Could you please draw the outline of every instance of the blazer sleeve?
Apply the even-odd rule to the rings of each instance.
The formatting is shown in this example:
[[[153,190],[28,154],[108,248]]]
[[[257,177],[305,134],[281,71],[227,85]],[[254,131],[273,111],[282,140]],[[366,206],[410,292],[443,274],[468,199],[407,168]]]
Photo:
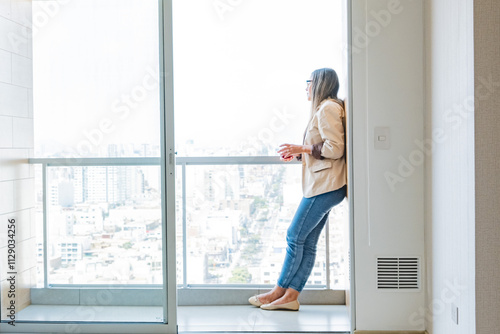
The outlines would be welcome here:
[[[323,145],[321,148],[321,156],[332,159],[340,159],[344,154],[344,149],[345,145],[344,140],[344,126],[342,120],[342,111],[341,107],[334,104],[328,104],[319,110],[318,125],[318,129],[323,141]]]

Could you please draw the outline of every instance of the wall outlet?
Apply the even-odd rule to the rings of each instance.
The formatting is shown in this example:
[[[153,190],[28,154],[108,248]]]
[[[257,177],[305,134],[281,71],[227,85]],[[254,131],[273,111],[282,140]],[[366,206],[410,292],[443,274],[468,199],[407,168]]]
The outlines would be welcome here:
[[[374,130],[374,148],[377,150],[389,150],[391,146],[391,141],[390,128],[388,127],[375,127]]]
[[[451,304],[451,313],[452,319],[454,323],[458,324],[458,307],[455,306],[455,304]]]

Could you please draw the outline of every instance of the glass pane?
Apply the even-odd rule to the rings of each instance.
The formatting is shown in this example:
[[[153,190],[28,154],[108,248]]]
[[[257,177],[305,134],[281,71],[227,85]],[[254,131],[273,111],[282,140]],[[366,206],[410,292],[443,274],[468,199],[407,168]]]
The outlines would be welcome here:
[[[285,142],[301,144],[310,111],[306,95],[306,81],[314,69],[330,66],[336,70],[340,78],[344,78],[342,38],[342,0],[285,0],[219,1],[191,0],[173,2],[175,110],[176,114],[176,146],[179,156],[234,156],[275,155],[276,147]]]
[[[348,261],[349,247],[349,231],[348,202],[345,198],[341,203],[333,208],[330,213],[329,220],[329,231],[330,253],[330,287],[333,289],[348,289],[349,271]]]
[[[176,146],[178,157],[236,156],[276,156],[275,151],[281,143],[301,144],[310,111],[310,104],[306,97],[306,81],[314,69],[325,67],[334,67],[343,83],[346,75],[345,57],[342,36],[342,0],[266,0],[223,2],[192,1],[173,1],[175,110]],[[280,272],[286,249],[285,234],[301,199],[301,166],[280,164],[272,165],[211,165],[209,160],[205,165],[186,165],[186,206],[177,208],[178,217],[186,210],[186,255],[185,262],[186,272],[178,273],[189,284],[274,284]],[[347,267],[337,268],[344,260],[345,249],[331,241],[332,236],[336,243],[339,237],[338,227],[348,221],[333,211],[329,221],[334,235],[330,235],[330,264],[326,263],[326,236],[324,230],[319,239],[315,266],[307,284],[327,286],[327,270],[331,270],[331,285],[338,285]],[[344,97],[345,85],[341,85],[339,97]],[[177,183],[178,193],[183,184]]]
[[[33,47],[34,65],[35,151],[37,157],[160,157],[159,66],[158,0],[73,0],[62,4],[58,1],[33,1],[34,17],[46,17],[50,8],[58,8],[57,15],[34,34]]]
[[[161,286],[163,281],[162,260],[160,166],[104,166],[86,167],[49,167],[47,176],[48,194],[48,280],[49,285],[63,284],[68,285],[110,285],[115,286],[136,284]],[[42,248],[43,244],[39,244],[38,249]]]
[[[188,166],[186,170],[186,194],[187,284],[274,284],[279,275],[286,251],[286,231],[302,197],[300,174],[301,165],[266,165]],[[326,277],[325,234],[323,233],[319,241],[315,267],[309,284],[326,285]],[[182,215],[179,208],[178,215]]]
[[[175,187],[176,205],[175,204],[176,212],[176,280],[177,284],[184,284],[184,267],[184,257],[183,224],[183,202],[184,194],[182,186],[183,174],[181,165],[176,165],[176,183]]]
[[[48,21],[34,31],[33,45],[35,152],[36,158],[51,158],[44,179],[41,165],[36,165],[36,246],[33,251],[37,259],[36,287],[31,289],[31,306],[60,304],[61,297],[65,303],[56,313],[53,307],[35,312],[37,318],[28,320],[103,322],[163,322],[163,276],[162,211],[161,166],[160,77],[159,4],[158,0],[73,0],[69,1],[33,1],[33,19],[48,17]],[[103,158],[96,163],[85,158]],[[48,243],[44,244],[44,228]]]

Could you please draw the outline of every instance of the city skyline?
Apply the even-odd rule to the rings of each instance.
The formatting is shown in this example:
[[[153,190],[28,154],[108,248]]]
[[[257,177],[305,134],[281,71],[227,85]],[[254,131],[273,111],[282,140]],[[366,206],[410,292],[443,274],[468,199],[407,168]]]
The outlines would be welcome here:
[[[242,165],[238,166],[201,166],[188,168],[186,203],[188,284],[211,284],[230,283],[239,268],[246,268],[246,277],[250,277],[249,284],[267,284],[278,274],[286,247],[284,231],[290,222],[301,195],[299,165]],[[104,263],[111,265],[119,258],[122,264],[127,263],[133,268],[152,269],[143,264],[146,259],[132,260],[145,252],[153,256],[148,263],[161,262],[161,219],[159,166],[122,166],[76,167],[49,167],[48,172],[48,213],[50,250],[49,259],[51,264],[59,263],[59,267],[49,278],[59,284],[73,284],[75,278],[103,283],[106,279],[73,274],[73,272],[89,272],[106,270]],[[332,246],[330,258],[335,260],[329,267],[333,270],[331,276],[337,286],[341,286],[346,267],[341,265],[345,256],[345,246],[340,226],[347,223],[347,217],[341,213],[345,208],[339,208],[338,212],[332,216],[330,240],[337,240]],[[177,214],[178,282],[182,282],[182,211],[181,176],[176,183],[177,192],[176,205]],[[314,271],[308,284],[325,284],[326,275],[324,271],[324,235],[318,247],[318,268]],[[77,247],[63,248],[61,240],[75,243]],[[40,202],[37,205],[37,220],[42,220]],[[37,178],[38,196],[40,200],[41,178]],[[287,184],[282,183],[282,172],[286,172]],[[138,175],[139,179],[134,183],[129,175]],[[158,281],[160,276],[161,272],[149,277]],[[137,172],[147,168],[158,172]],[[136,275],[136,279],[127,282],[139,282],[140,278]],[[124,270],[131,275],[133,269]],[[157,251],[145,251],[152,247]],[[122,282],[128,281],[123,275]],[[143,284],[153,284],[150,280]]]

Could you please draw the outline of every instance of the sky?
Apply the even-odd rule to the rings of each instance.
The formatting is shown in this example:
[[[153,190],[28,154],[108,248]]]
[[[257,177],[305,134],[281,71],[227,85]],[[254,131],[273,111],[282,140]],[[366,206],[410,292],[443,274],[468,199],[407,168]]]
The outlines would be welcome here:
[[[254,0],[250,1],[204,0],[173,0],[174,95],[175,139],[179,156],[194,154],[185,148],[185,142],[192,142],[198,153],[213,150],[222,146],[235,150],[244,146],[266,143],[274,147],[285,142],[301,144],[309,113],[309,103],[306,99],[306,82],[314,68],[333,67],[342,79],[344,75],[342,47],[342,14],[339,0]],[[92,156],[99,156],[98,147],[111,143],[160,143],[160,94],[157,80],[159,59],[158,10],[156,0],[69,0],[51,12],[46,6],[54,1],[34,1],[34,14],[45,15],[50,18],[34,26],[34,97],[35,145],[54,143],[71,148],[92,147]]]

